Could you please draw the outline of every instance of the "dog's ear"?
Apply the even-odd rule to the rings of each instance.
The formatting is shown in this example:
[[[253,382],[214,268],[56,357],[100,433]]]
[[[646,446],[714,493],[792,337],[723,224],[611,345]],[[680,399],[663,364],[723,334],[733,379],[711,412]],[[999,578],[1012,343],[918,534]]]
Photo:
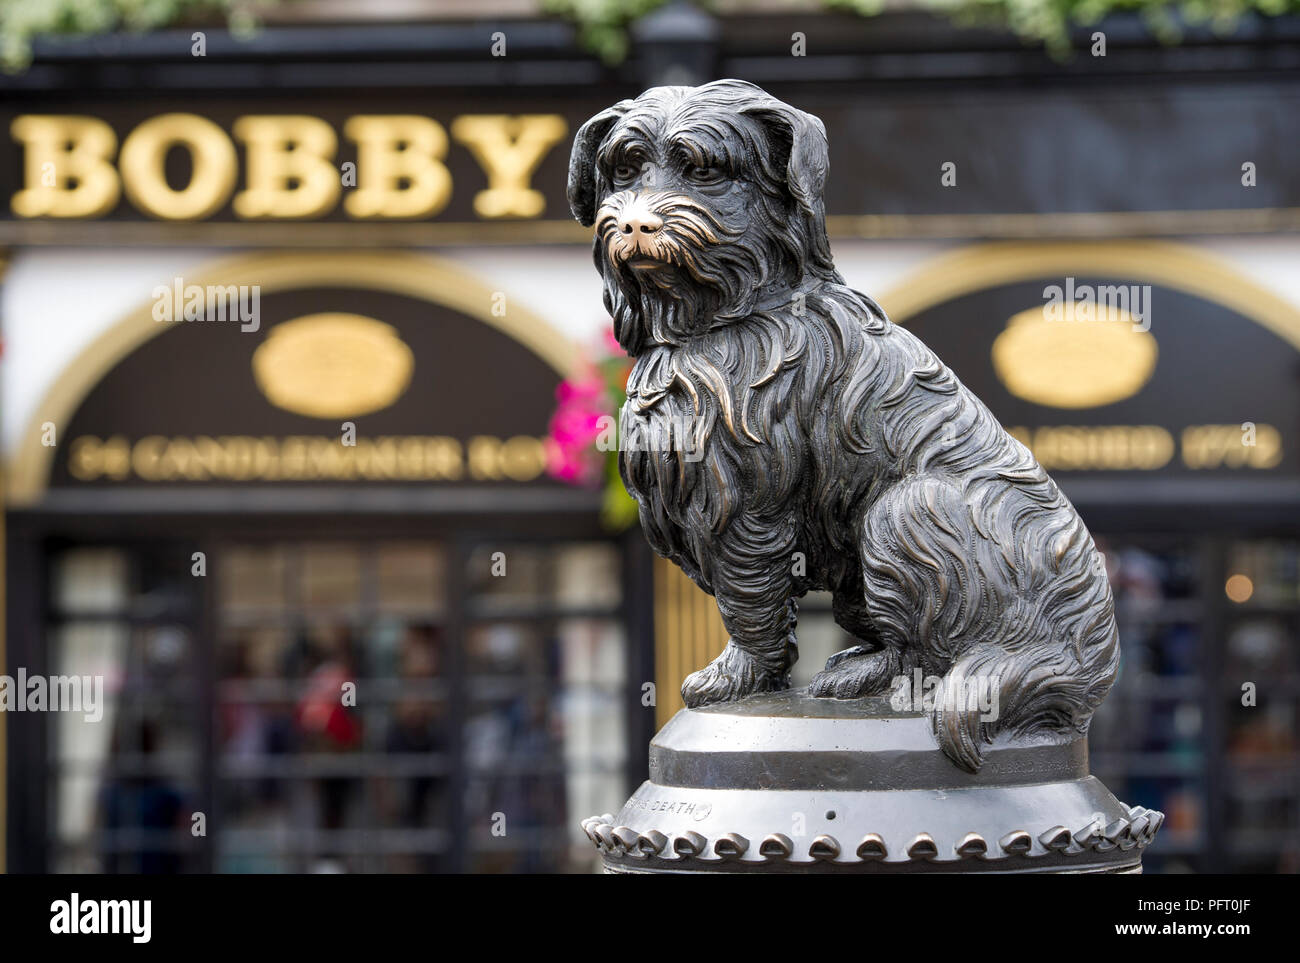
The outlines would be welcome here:
[[[829,165],[828,154],[828,141],[823,124],[817,117],[772,99],[766,99],[752,107],[742,108],[741,112],[761,122],[772,139],[788,151],[786,182],[790,194],[803,210],[817,222],[824,221],[824,208],[822,196]]]
[[[580,128],[575,137],[571,154],[567,185],[567,196],[572,216],[585,227],[590,227],[594,222],[597,203],[596,197],[595,156],[600,144],[613,126],[632,106],[633,100],[624,100],[592,117]]]
[[[804,216],[801,234],[808,255],[816,266],[823,271],[834,271],[833,260],[826,231],[823,192],[829,166],[827,138],[823,124],[817,117],[770,98],[766,98],[753,106],[741,107],[741,112],[762,124],[772,142],[787,154],[785,182],[788,191]]]

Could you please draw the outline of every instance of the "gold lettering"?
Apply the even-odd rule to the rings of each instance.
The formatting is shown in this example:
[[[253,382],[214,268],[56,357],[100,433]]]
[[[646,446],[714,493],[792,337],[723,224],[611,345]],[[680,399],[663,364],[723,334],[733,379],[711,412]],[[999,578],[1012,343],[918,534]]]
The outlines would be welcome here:
[[[397,478],[397,450],[391,438],[382,438],[376,440],[362,439],[355,449],[358,474],[366,479],[385,480]]]
[[[93,117],[24,115],[15,118],[11,125],[11,136],[24,146],[24,187],[13,195],[11,203],[14,213],[21,217],[91,218],[106,214],[119,200],[121,184],[111,161],[117,146],[116,135],[108,124]]]
[[[539,439],[527,436],[515,436],[506,441],[502,447],[500,461],[503,472],[512,479],[518,481],[530,481],[538,477],[546,467],[545,445]]]
[[[195,460],[204,477],[220,478],[224,470],[224,450],[218,441],[209,436],[200,436],[194,440]]]
[[[1213,440],[1213,426],[1198,425],[1185,428],[1182,433],[1181,438],[1182,459],[1187,468],[1198,469],[1209,467],[1213,464],[1212,444]]]
[[[1283,453],[1283,446],[1281,433],[1272,425],[1262,424],[1257,427],[1256,445],[1249,449],[1248,463],[1250,467],[1257,469],[1267,469],[1275,467],[1280,463]]]
[[[68,461],[68,471],[72,477],[85,481],[94,480],[102,473],[103,458],[100,440],[92,435],[75,438],[69,448]]]
[[[452,178],[443,161],[449,141],[442,126],[430,118],[414,115],[377,116],[360,114],[349,119],[344,126],[345,135],[358,144],[357,188],[346,196],[344,206],[349,215],[358,218],[414,218],[432,215],[443,209],[452,196]]]
[[[338,141],[331,126],[319,118],[303,115],[245,116],[237,119],[233,128],[234,135],[247,144],[247,188],[234,197],[234,210],[242,218],[309,218],[326,212],[336,203],[341,189],[340,172],[332,165]]]
[[[426,469],[429,478],[452,480],[459,480],[464,476],[465,460],[463,447],[458,440],[442,435],[427,439],[425,451]]]
[[[311,457],[311,469],[324,478],[353,478],[356,472],[356,463],[352,456],[356,449],[342,446],[336,439],[316,438],[309,449]]]
[[[500,480],[502,476],[500,463],[501,439],[490,436],[474,436],[469,443],[468,456],[470,476],[476,480]]]
[[[405,437],[397,440],[396,456],[397,460],[396,470],[399,478],[405,480],[418,480],[423,477],[424,469],[424,446],[420,438],[412,437]]]
[[[1031,451],[1046,470],[1154,470],[1163,467],[1172,459],[1175,446],[1173,436],[1164,428],[1157,426],[1053,426],[1033,429]]]
[[[207,476],[194,444],[189,438],[173,438],[169,443],[166,450],[166,460],[173,468],[174,474],[185,479],[194,481],[205,480]]]
[[[386,436],[360,440],[355,447],[341,445],[336,438],[325,436],[291,436],[283,438],[244,436],[149,436],[132,443],[120,434],[103,441],[93,436],[79,436],[69,446],[68,473],[79,482],[104,478],[122,482],[132,475],[144,481],[292,481],[315,480],[415,481],[460,480],[466,473],[465,449],[459,440],[444,436]],[[472,477],[479,479],[529,481],[541,475],[545,465],[545,439],[519,435],[504,441],[491,436],[479,436],[471,440]]]
[[[307,462],[307,449],[310,439],[302,436],[293,436],[283,440],[280,449],[280,463],[282,477],[286,479],[300,479],[305,477]]]
[[[137,126],[123,143],[120,155],[123,185],[130,201],[146,213],[168,220],[196,220],[209,217],[225,204],[235,186],[238,162],[234,146],[223,130],[211,121],[193,114],[173,113],[154,117]],[[182,190],[173,190],[166,180],[165,165],[168,151],[177,144],[187,149],[193,162],[190,183]]]
[[[468,115],[457,118],[451,125],[452,136],[459,142],[466,145],[488,177],[488,188],[477,193],[474,200],[475,211],[482,218],[538,217],[545,208],[545,195],[529,186],[532,175],[545,156],[567,134],[567,124],[562,116],[551,115]]]
[[[1241,426],[1236,424],[1220,425],[1191,425],[1183,430],[1181,437],[1181,452],[1183,463],[1190,469],[1242,468],[1265,469],[1276,467],[1282,459],[1283,447],[1281,434],[1275,426],[1264,424],[1256,425],[1253,445],[1247,444]]]
[[[121,481],[129,477],[131,466],[131,453],[129,443],[125,437],[120,435],[115,435],[107,440],[102,447],[102,472],[108,477],[116,481]]]
[[[219,439],[227,451],[227,470],[229,477],[235,480],[248,480],[255,477],[254,464],[254,439],[243,436],[236,436]]]
[[[167,441],[166,437],[158,436],[149,436],[138,441],[134,446],[132,456],[132,466],[136,475],[142,479],[149,481],[159,481],[164,479],[160,473],[161,452]]]

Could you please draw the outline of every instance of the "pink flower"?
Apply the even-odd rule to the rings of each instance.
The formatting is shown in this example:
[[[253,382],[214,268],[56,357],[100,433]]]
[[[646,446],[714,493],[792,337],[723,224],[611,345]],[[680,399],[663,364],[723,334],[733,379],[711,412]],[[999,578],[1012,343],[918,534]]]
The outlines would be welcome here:
[[[556,391],[556,407],[549,424],[549,437],[546,444],[547,470],[551,476],[569,483],[596,487],[606,481],[606,464],[612,453],[597,449],[597,441],[610,424],[607,419],[616,416],[631,365],[613,335],[612,328],[606,328],[599,344],[593,346],[591,357],[584,359],[577,374],[561,382]]]
[[[605,390],[604,384],[595,373],[591,372],[580,379],[566,379],[557,386],[556,393],[557,402],[562,406],[567,404],[593,400],[597,400],[603,397]]]
[[[601,379],[590,375],[563,381],[556,389],[557,407],[550,420],[547,450],[547,471],[554,477],[570,483],[589,485],[598,484],[602,477],[605,454],[597,449],[596,442],[606,424],[604,420],[611,415],[612,406]]]

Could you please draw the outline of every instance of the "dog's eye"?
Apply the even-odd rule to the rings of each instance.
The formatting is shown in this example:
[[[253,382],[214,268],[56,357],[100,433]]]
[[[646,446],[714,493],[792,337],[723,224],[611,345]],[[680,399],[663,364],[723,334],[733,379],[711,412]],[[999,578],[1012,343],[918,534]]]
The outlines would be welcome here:
[[[622,183],[626,183],[632,181],[635,177],[637,173],[637,169],[633,166],[628,164],[622,164],[615,167],[613,171],[613,178],[615,182]]]
[[[719,168],[703,166],[691,166],[686,169],[685,174],[687,179],[698,185],[708,185],[720,183],[724,178],[724,174]]]

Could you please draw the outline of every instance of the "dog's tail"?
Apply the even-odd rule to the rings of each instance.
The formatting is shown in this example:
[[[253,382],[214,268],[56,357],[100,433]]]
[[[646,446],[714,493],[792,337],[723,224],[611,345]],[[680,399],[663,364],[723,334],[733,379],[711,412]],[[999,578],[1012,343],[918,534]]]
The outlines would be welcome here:
[[[984,747],[1000,733],[1027,735],[1042,731],[1085,735],[1093,712],[1102,701],[1116,676],[1118,664],[1118,634],[1113,613],[1113,601],[1104,572],[1087,565],[1074,585],[1063,585],[1039,599],[1032,613],[1019,606],[1007,615],[1008,625],[996,644],[977,644],[961,654],[944,676],[944,687],[931,712],[931,725],[942,750],[954,763],[972,773],[979,769]],[[1090,538],[1083,534],[1088,550],[1095,555]]]

